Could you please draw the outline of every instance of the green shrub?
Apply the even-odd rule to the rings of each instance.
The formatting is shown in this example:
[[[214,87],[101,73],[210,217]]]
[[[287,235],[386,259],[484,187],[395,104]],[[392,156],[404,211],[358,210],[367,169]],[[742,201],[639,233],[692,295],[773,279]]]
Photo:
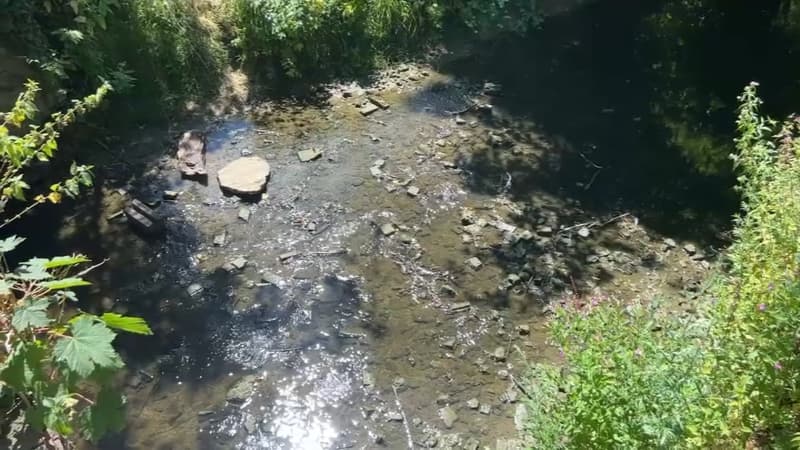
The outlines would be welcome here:
[[[83,255],[62,256],[49,259],[33,258],[15,268],[8,265],[6,255],[26,239],[15,236],[0,239],[0,337],[4,345],[0,348],[0,396],[14,399],[14,411],[19,407],[24,413],[27,425],[42,435],[42,443],[49,448],[68,448],[67,441],[79,435],[94,441],[107,432],[122,428],[124,399],[112,386],[110,376],[124,365],[111,344],[116,335],[113,329],[142,334],[152,334],[142,319],[111,313],[96,316],[76,311],[77,295],[72,289],[90,284],[81,277],[97,266],[81,269],[89,260]],[[11,200],[24,201],[29,187],[24,180],[24,169],[34,161],[48,161],[56,151],[60,129],[75,121],[77,117],[96,107],[110,90],[108,85],[101,86],[95,94],[75,103],[67,112],[53,114],[49,122],[26,131],[21,128],[35,113],[35,95],[39,88],[36,83],[30,81],[11,111],[0,115],[0,213],[3,217],[0,229],[42,203],[59,203],[63,195],[74,197],[81,188],[92,185],[91,167],[72,165],[68,179],[50,186],[49,191],[40,194],[18,213],[9,213],[8,204]]]
[[[742,215],[735,220],[735,241],[726,254],[731,268],[709,283],[708,295],[695,316],[677,316],[670,308],[605,302],[595,305],[558,307],[551,323],[552,339],[565,352],[562,371],[546,365],[536,367],[532,376],[532,418],[528,428],[531,438],[543,448],[743,448],[749,441],[771,439],[776,447],[787,444],[786,437],[797,430],[798,379],[800,372],[797,356],[800,334],[800,120],[793,117],[781,125],[760,116],[755,84],[750,84],[740,98],[738,152],[733,158],[740,177],[737,182],[743,198]]]
[[[458,20],[467,25],[474,33],[486,37],[491,37],[503,33],[523,34],[539,25],[543,19],[536,0],[451,0],[448,5],[448,12]]]

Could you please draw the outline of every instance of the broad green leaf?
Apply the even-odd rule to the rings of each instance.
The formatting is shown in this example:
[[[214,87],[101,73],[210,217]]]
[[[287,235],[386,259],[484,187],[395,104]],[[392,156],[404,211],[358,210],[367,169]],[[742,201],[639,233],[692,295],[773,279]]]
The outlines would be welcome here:
[[[29,390],[33,387],[34,383],[45,379],[43,368],[43,360],[46,358],[45,349],[34,343],[24,341],[17,344],[5,362],[6,363],[0,371],[0,382],[6,384],[16,391],[24,391]]]
[[[135,334],[152,335],[153,333],[143,318],[137,317],[125,316],[115,313],[104,313],[100,318],[108,327]]]
[[[34,300],[25,300],[21,306],[16,309],[12,318],[12,326],[18,331],[22,331],[30,327],[42,327],[48,325],[51,321],[47,316],[47,310],[51,302],[47,297]]]
[[[91,283],[84,280],[80,278],[65,278],[65,279],[50,281],[42,283],[42,285],[52,290],[67,289],[77,287],[91,285]]]
[[[25,241],[25,239],[17,236],[11,236],[5,239],[0,240],[0,253],[6,253],[12,251],[20,244]]]
[[[122,362],[111,344],[116,335],[104,323],[98,322],[89,316],[80,316],[70,324],[71,336],[66,336],[58,340],[53,351],[56,360],[64,365],[70,370],[82,377],[89,377],[96,368],[122,368]]]
[[[72,256],[62,256],[53,258],[43,264],[46,269],[51,269],[56,268],[75,265],[91,261],[86,256],[82,255],[74,255]]]
[[[83,410],[81,415],[82,429],[85,438],[90,441],[95,442],[106,433],[111,432],[119,431],[124,427],[125,421],[124,408],[125,404],[123,396],[119,393],[110,388],[106,387],[99,392],[95,401],[95,404]]]
[[[23,263],[18,270],[13,276],[16,278],[28,281],[38,281],[52,278],[52,275],[47,272],[45,266],[48,261],[47,259],[38,258],[34,258]]]

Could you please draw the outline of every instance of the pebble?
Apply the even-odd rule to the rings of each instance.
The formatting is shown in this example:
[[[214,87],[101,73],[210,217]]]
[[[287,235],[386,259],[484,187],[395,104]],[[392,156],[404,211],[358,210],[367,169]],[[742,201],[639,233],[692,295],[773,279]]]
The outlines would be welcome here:
[[[468,265],[474,270],[479,270],[482,266],[483,264],[480,259],[476,257],[472,257],[466,261],[467,265]]]
[[[509,378],[510,376],[509,372],[507,370],[503,369],[502,369],[497,372],[498,377],[502,380],[505,380]]]
[[[370,168],[370,172],[372,176],[376,178],[380,178],[383,174],[383,173],[379,167],[373,166],[371,167]]]
[[[449,403],[450,399],[449,395],[445,394],[444,394],[437,396],[436,403],[439,405],[445,405]]]
[[[484,403],[480,405],[479,409],[479,413],[485,415],[491,415],[492,406],[486,403]]]
[[[213,240],[213,245],[216,246],[220,247],[225,245],[226,243],[227,237],[227,233],[224,232],[220,234],[215,236]]]
[[[187,288],[187,293],[188,293],[190,297],[196,297],[200,295],[203,291],[204,289],[202,285],[198,283],[192,283],[194,284],[190,284]]]
[[[663,241],[663,242],[667,249],[677,248],[677,244],[675,240],[670,238],[665,238]]]
[[[458,420],[458,414],[449,406],[440,409],[439,413],[440,417],[444,423],[445,427],[449,429],[453,427],[454,423]]]
[[[529,335],[530,333],[530,326],[528,325],[518,325],[516,328],[517,332],[521,335]]]
[[[315,149],[309,149],[303,150],[297,152],[298,159],[302,162],[309,162],[317,159],[323,155],[322,151]]]
[[[541,226],[543,227],[538,227],[536,231],[538,235],[545,236],[552,236],[553,232],[553,231],[552,227],[546,226]]]
[[[231,265],[237,270],[241,270],[245,268],[247,266],[248,262],[244,257],[238,257],[230,262]]]
[[[578,231],[578,235],[583,238],[587,238],[590,236],[590,232],[589,228],[585,227],[581,227]]]
[[[392,235],[396,233],[397,229],[394,224],[390,223],[386,223],[386,224],[381,225],[380,229],[382,234],[387,237]]]
[[[180,194],[180,192],[171,190],[165,190],[163,193],[163,198],[166,200],[176,200],[177,198]]]
[[[492,356],[496,361],[501,362],[505,361],[506,359],[506,349],[503,347],[498,347],[493,351]]]
[[[397,236],[401,242],[405,244],[409,244],[413,243],[413,236],[407,233],[401,233]]]
[[[238,214],[238,218],[244,222],[248,222],[251,215],[251,212],[249,208],[245,207],[241,207],[239,210]]]
[[[692,244],[685,244],[683,248],[686,253],[690,255],[693,255],[697,253],[697,248]]]
[[[281,277],[274,273],[270,272],[266,272],[262,274],[261,279],[263,283],[271,284],[277,286],[279,286],[282,280]]]
[[[448,285],[442,285],[440,289],[441,293],[451,297],[455,297],[457,295],[457,291],[452,286]]]
[[[287,252],[280,255],[279,256],[280,261],[284,262],[290,259],[299,255],[299,253],[294,251],[290,251],[292,252]]]
[[[475,410],[479,408],[480,404],[478,400],[479,399],[473,398],[466,402],[468,408]]]
[[[387,413],[387,421],[394,422],[402,422],[404,421],[403,417],[401,413],[396,411],[392,411]]]
[[[418,187],[414,186],[409,186],[407,190],[407,194],[412,197],[415,197],[419,195],[420,191],[420,190]]]
[[[450,349],[450,350],[454,349],[456,342],[454,338],[449,338],[441,343],[442,348]]]

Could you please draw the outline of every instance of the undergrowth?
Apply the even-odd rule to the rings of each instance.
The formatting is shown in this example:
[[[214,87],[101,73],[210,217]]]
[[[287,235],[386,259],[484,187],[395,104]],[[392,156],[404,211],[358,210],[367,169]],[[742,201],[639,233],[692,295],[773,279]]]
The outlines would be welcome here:
[[[531,378],[532,412],[527,431],[536,448],[723,448],[788,447],[797,427],[800,326],[800,159],[800,119],[792,117],[781,124],[760,116],[755,82],[742,93],[734,160],[743,201],[741,214],[735,219],[735,241],[726,254],[728,268],[713,279],[695,314],[680,315],[657,304],[628,304],[615,300],[571,302],[558,308],[550,323],[552,340],[563,352],[563,367],[542,365],[535,368]]]

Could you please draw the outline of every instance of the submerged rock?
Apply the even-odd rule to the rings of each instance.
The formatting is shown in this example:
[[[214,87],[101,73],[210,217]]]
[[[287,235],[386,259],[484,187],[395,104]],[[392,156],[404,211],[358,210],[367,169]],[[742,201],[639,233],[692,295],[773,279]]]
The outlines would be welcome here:
[[[222,190],[236,195],[253,196],[261,193],[265,190],[268,179],[270,175],[270,166],[267,161],[259,157],[243,157],[235,160],[224,167],[218,173],[218,180]]]
[[[302,162],[309,162],[319,158],[323,155],[322,151],[315,149],[309,149],[303,150],[297,152],[298,159]]]
[[[226,395],[226,401],[233,403],[243,403],[254,391],[257,381],[257,377],[254,375],[249,375],[242,378],[229,389]]]
[[[183,175],[188,177],[203,176],[207,175],[206,167],[206,134],[198,130],[191,130],[184,133],[179,141],[177,155],[179,170]]]
[[[440,409],[439,412],[440,417],[444,423],[445,427],[449,429],[453,427],[454,423],[458,420],[458,414],[449,406]]]

